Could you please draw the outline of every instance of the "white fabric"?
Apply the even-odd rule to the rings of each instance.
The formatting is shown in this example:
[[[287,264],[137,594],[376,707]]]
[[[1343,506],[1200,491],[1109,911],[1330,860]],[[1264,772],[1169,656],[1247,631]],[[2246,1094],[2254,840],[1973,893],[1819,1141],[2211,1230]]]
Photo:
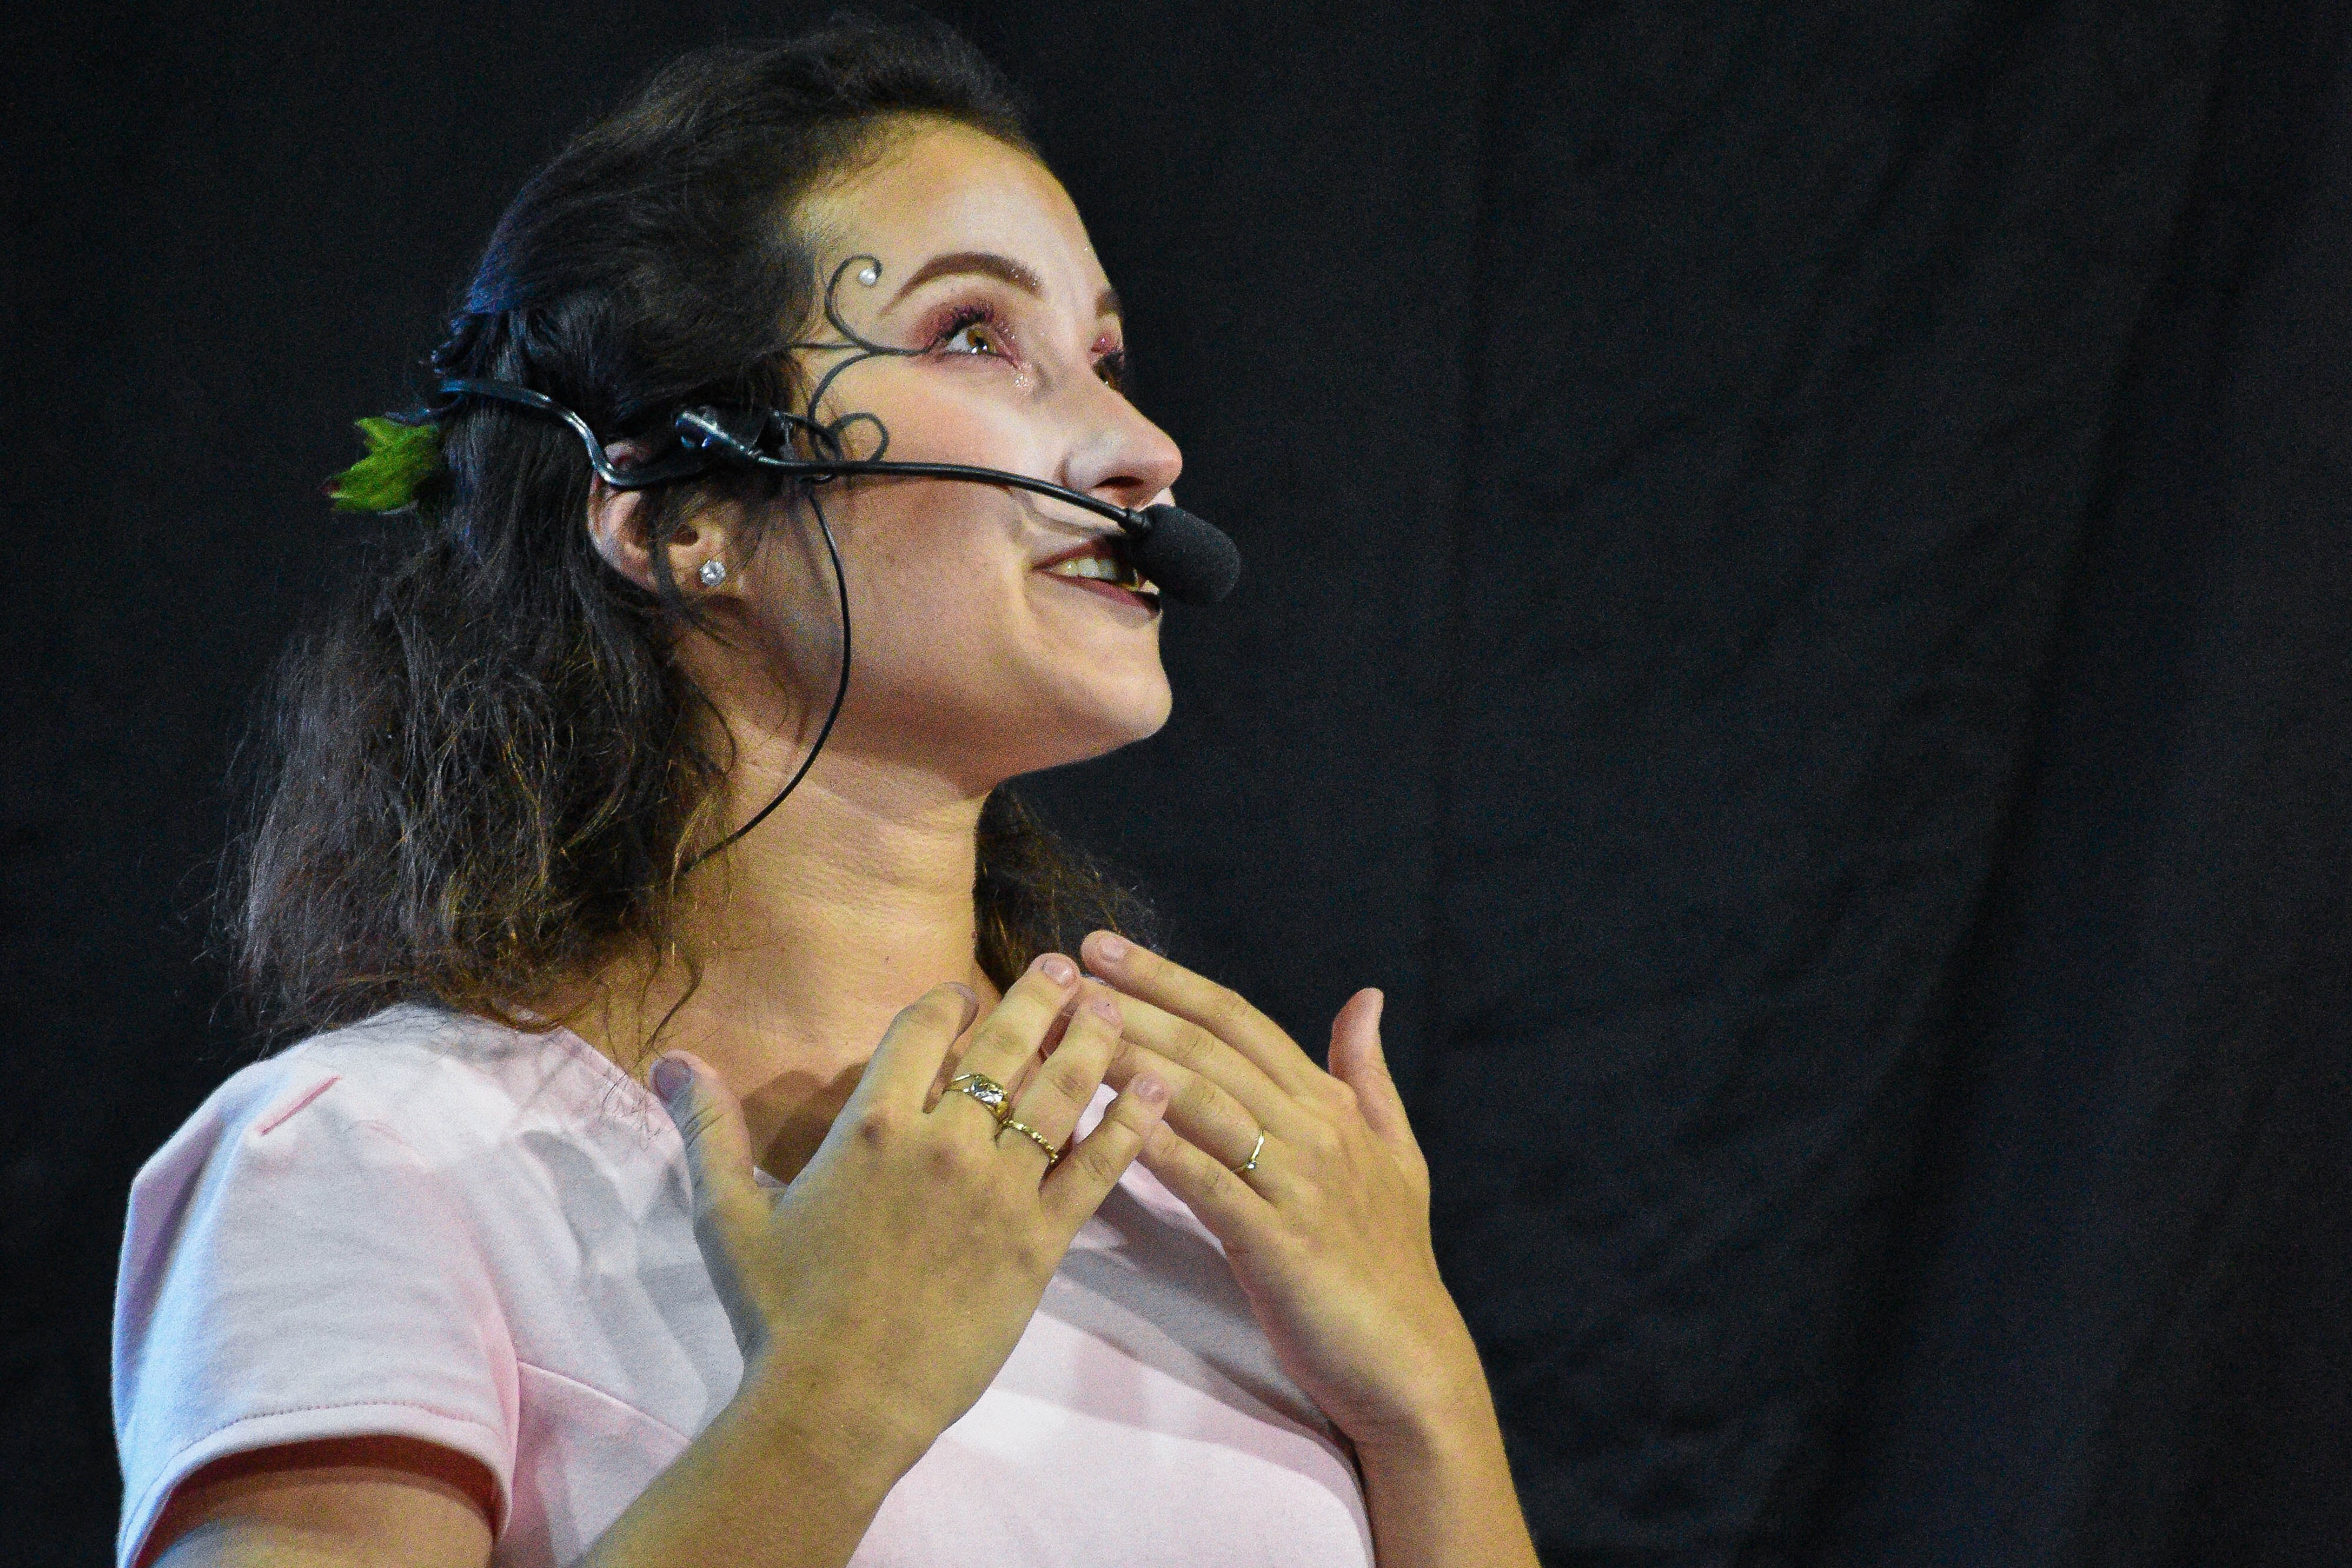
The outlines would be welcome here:
[[[215,1458],[271,1445],[331,1437],[398,1434],[443,1445],[479,1459],[498,1480],[497,1564],[557,1564],[575,1559],[735,1393],[742,1363],[691,1233],[682,1146],[660,1103],[573,1034],[525,1035],[423,1008],[398,1008],[243,1070],[223,1085],[141,1172],[132,1190],[117,1297],[113,1397],[126,1488],[117,1561],[131,1564],[175,1484]],[[892,1491],[853,1561],[859,1568],[1024,1564],[1362,1565],[1372,1560],[1359,1479],[1324,1418],[1279,1368],[1209,1234],[1139,1166],[1087,1225],[997,1381]]]

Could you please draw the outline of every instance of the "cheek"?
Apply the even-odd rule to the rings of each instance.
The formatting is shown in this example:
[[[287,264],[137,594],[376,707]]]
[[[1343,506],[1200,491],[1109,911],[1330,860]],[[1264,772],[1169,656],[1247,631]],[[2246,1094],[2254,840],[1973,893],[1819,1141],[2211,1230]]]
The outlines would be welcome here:
[[[874,721],[961,747],[1004,745],[1016,733],[1038,751],[1010,761],[1018,771],[1089,756],[1151,733],[1165,720],[1170,700],[1154,627],[1105,609],[1091,594],[1042,579],[1028,566],[1034,551],[1017,534],[1021,512],[982,490],[981,515],[917,519],[922,525],[898,531],[865,562],[853,599],[860,686]]]
[[[968,550],[943,548],[921,553],[877,582],[878,619],[887,626],[887,650],[893,660],[920,684],[943,690],[961,690],[1000,675],[1011,635],[1010,598],[999,564]]]
[[[856,549],[847,556],[860,685],[898,705],[930,695],[942,701],[1001,672],[1019,584],[1011,579],[1011,551],[1002,542],[989,547],[1003,528],[953,503],[967,499],[955,495],[920,497],[923,486],[909,486],[897,496],[877,497],[858,520]]]

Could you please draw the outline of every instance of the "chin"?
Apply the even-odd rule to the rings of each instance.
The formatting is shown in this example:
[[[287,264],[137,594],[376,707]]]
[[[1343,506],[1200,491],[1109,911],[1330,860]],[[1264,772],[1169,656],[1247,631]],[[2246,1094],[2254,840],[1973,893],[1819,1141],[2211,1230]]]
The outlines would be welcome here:
[[[1150,683],[1138,683],[1143,689],[1120,694],[1120,701],[1101,703],[1087,716],[1091,722],[1086,725],[1086,757],[1096,757],[1153,736],[1167,723],[1172,706],[1172,695],[1163,677]]]
[[[1170,685],[1155,664],[1149,675],[1115,683],[1090,684],[1081,691],[1062,690],[1030,709],[1030,754],[1019,772],[1033,772],[1098,758],[1157,733],[1166,724],[1173,703]],[[1050,712],[1057,722],[1039,723]]]

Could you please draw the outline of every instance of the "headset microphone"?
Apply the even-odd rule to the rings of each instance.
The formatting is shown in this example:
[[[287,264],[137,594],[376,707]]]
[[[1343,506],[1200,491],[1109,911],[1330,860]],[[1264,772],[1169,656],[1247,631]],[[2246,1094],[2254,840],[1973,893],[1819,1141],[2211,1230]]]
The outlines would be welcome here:
[[[478,397],[521,405],[564,420],[583,440],[592,466],[613,488],[640,488],[694,476],[716,466],[756,467],[811,481],[861,476],[943,478],[1020,489],[1059,500],[1114,522],[1120,528],[1120,550],[1138,571],[1169,597],[1186,605],[1209,605],[1228,597],[1239,579],[1242,559],[1232,538],[1212,524],[1170,503],[1132,509],[1060,485],[1004,470],[970,465],[800,456],[793,451],[789,436],[797,428],[837,447],[836,432],[802,417],[768,410],[694,406],[678,411],[672,422],[681,450],[657,462],[625,470],[611,462],[601,443],[582,417],[541,393],[505,382],[452,378],[440,383],[443,395]]]

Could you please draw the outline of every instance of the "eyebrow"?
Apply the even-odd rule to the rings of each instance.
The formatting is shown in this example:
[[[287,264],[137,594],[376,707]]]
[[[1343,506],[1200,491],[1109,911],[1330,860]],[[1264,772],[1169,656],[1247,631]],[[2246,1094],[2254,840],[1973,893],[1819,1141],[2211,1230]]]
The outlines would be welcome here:
[[[1013,258],[988,252],[966,251],[942,254],[923,264],[897,292],[885,308],[893,308],[917,287],[941,277],[973,274],[992,277],[1034,296],[1043,297],[1043,283],[1033,270]],[[1106,287],[1097,299],[1096,314],[1123,317],[1121,303],[1115,289]]]

